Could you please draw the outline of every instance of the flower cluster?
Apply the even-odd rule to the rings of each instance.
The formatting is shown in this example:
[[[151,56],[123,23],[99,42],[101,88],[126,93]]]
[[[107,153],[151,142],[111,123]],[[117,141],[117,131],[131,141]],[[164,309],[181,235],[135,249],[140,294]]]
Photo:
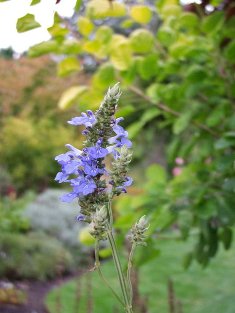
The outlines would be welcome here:
[[[127,167],[131,159],[131,155],[127,150],[133,145],[128,138],[128,134],[123,127],[118,124],[124,119],[120,118],[115,119],[114,115],[117,108],[117,103],[121,95],[118,83],[114,87],[109,89],[99,109],[94,113],[89,110],[85,113],[82,113],[80,117],[74,117],[68,123],[72,125],[79,126],[83,125],[85,128],[82,133],[86,136],[83,149],[79,150],[68,143],[66,146],[68,150],[66,153],[58,155],[55,159],[61,166],[61,170],[56,176],[55,180],[61,183],[65,182],[70,184],[73,190],[62,197],[62,201],[69,202],[77,197],[81,208],[81,212],[86,220],[90,222],[93,216],[101,206],[107,202],[114,196],[126,191],[126,187],[132,184],[132,179],[127,176]],[[105,160],[108,155],[114,158],[113,164],[113,169],[109,170],[106,167]]]
[[[131,242],[137,245],[146,245],[145,240],[146,239],[145,232],[148,230],[149,226],[148,222],[145,216],[142,216],[137,223],[135,223],[131,230],[131,234],[130,236]]]

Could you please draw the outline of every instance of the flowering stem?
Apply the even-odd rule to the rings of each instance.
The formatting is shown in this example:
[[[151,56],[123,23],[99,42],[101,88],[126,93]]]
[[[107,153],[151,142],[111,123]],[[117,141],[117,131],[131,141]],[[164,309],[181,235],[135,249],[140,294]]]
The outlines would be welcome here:
[[[129,256],[128,263],[127,275],[127,279],[129,286],[129,290],[130,296],[129,294],[130,299],[129,300],[131,305],[132,305],[133,297],[133,292],[131,278],[132,263],[134,251],[136,247],[136,244],[134,243],[133,242]]]
[[[111,230],[109,225],[108,224],[107,234],[108,238],[112,251],[112,253],[115,265],[117,271],[120,284],[122,291],[125,304],[125,307],[126,313],[133,313],[132,308],[129,302],[127,288],[124,276],[122,271],[121,266],[120,260],[118,255],[117,250],[116,244],[113,236],[112,229]]]
[[[95,267],[97,270],[99,275],[102,280],[111,291],[118,301],[124,306],[124,304],[123,302],[118,295],[110,285],[104,276],[101,270],[100,262],[99,257],[99,242],[100,241],[96,240],[95,245]]]

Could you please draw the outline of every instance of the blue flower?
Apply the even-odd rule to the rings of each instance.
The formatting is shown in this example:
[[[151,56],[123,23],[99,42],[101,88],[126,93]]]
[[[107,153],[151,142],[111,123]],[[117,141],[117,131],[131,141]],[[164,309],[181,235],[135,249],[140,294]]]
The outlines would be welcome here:
[[[60,197],[61,201],[70,203],[71,202],[77,197],[77,194],[74,192],[69,193],[65,194]]]
[[[98,140],[95,146],[93,147],[89,147],[84,149],[84,150],[89,156],[90,157],[94,159],[104,158],[109,152],[106,148],[104,148],[101,146],[102,142],[102,140]]]
[[[55,180],[59,182],[59,183],[66,182],[68,178],[68,175],[62,172],[58,172],[55,178]]]
[[[109,138],[108,142],[111,144],[115,144],[116,147],[119,148],[125,145],[129,148],[133,145],[132,144],[130,140],[128,138],[128,132],[124,130],[124,129],[122,126],[118,125],[119,122],[123,120],[123,118],[119,118],[117,119],[116,119],[112,128],[114,132],[115,134],[116,132],[116,136]]]
[[[81,176],[76,179],[72,179],[71,182],[71,186],[73,186],[73,190],[79,195],[83,195],[84,196],[94,192],[94,191],[97,187],[92,177],[88,176],[82,177]]]
[[[86,127],[92,127],[96,122],[96,118],[92,111],[88,110],[87,109],[87,113],[81,113],[81,116],[79,117],[75,117],[70,121],[68,121],[69,124],[77,126],[78,125],[84,125]]]

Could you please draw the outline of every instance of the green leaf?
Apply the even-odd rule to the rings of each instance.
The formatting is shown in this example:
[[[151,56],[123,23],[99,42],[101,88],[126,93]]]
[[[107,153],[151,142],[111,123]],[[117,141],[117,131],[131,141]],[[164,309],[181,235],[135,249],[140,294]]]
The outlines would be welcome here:
[[[90,35],[94,28],[94,24],[86,17],[80,16],[82,17],[79,17],[77,24],[78,25],[78,29],[81,34],[86,37]]]
[[[162,185],[166,184],[167,180],[167,177],[165,169],[160,165],[158,164],[151,164],[147,169],[146,173],[146,177],[148,181],[148,183],[150,183],[156,186],[161,185]]]
[[[54,52],[58,52],[58,48],[59,48],[58,44],[56,41],[50,40],[52,41],[48,41],[40,43],[31,47],[30,48],[28,52],[29,57],[37,57],[46,54]]]
[[[31,4],[29,5],[31,6],[35,5],[41,2],[41,0],[32,0]]]
[[[215,11],[208,16],[204,18],[202,25],[202,30],[205,32],[211,33],[215,33],[219,31],[222,27],[224,23],[224,11]]]
[[[68,108],[75,103],[84,92],[88,90],[87,86],[73,86],[66,90],[62,95],[59,101],[58,106],[60,109],[64,110]]]
[[[16,27],[18,32],[20,33],[28,31],[42,26],[35,20],[35,19],[34,15],[30,14],[26,14],[26,15],[22,17],[17,20],[17,24]]]
[[[148,109],[142,116],[140,120],[136,122],[131,124],[128,128],[128,130],[129,138],[132,139],[137,135],[138,135],[141,129],[150,121],[161,114],[161,111],[156,108],[150,108],[152,109]]]
[[[78,40],[72,39],[68,39],[64,41],[63,42],[59,47],[60,53],[69,55],[74,54],[79,54],[82,50],[82,45]]]
[[[165,46],[168,47],[170,45],[175,41],[176,35],[173,29],[167,26],[164,26],[160,27],[157,33],[157,37],[160,42]]]
[[[87,16],[93,19],[100,19],[108,17],[121,17],[126,15],[126,9],[124,4],[114,1],[112,1],[112,6],[109,1],[103,0],[92,0],[87,4],[86,9]]]
[[[54,25],[48,28],[48,32],[52,35],[51,36],[59,40],[60,41],[62,41],[64,38],[68,33],[68,29],[59,25],[60,24],[55,23]]]
[[[75,57],[69,57],[61,61],[58,65],[58,75],[63,77],[68,75],[76,71],[79,71],[80,69],[80,64],[77,58]]]
[[[150,79],[150,78],[155,76],[157,72],[158,68],[158,60],[159,58],[157,54],[150,54],[140,59],[137,64],[138,64],[138,71],[141,77],[142,78],[146,80]]]
[[[192,116],[192,112],[188,111],[184,113],[181,113],[181,115],[175,122],[173,126],[173,133],[177,135],[184,131],[188,126],[191,120]]]
[[[165,19],[167,19],[171,17],[177,17],[181,14],[182,10],[180,6],[177,4],[171,4],[167,5],[164,5],[161,10],[160,13]]]
[[[180,26],[180,27],[184,27],[188,29],[193,28],[199,27],[198,26],[200,21],[199,20],[198,16],[196,14],[189,12],[183,12],[180,16],[179,20]]]
[[[231,246],[233,235],[233,231],[229,228],[225,227],[227,228],[224,228],[222,234],[221,232],[220,238],[223,243],[225,250],[228,250]]]
[[[184,269],[188,269],[190,266],[193,260],[193,254],[194,253],[190,252],[186,254],[183,259],[183,265]]]
[[[188,69],[186,73],[186,78],[189,82],[193,83],[197,83],[198,81],[202,82],[203,80],[207,78],[207,73],[205,67],[199,66],[201,65],[194,64],[196,65],[191,65]]]
[[[102,258],[108,258],[112,256],[112,252],[111,248],[102,248],[104,249],[100,249],[99,252],[99,256]]]
[[[82,0],[76,0],[75,8],[74,6],[75,11],[79,11],[82,4]]]
[[[93,84],[98,87],[101,88],[105,88],[105,89],[111,85],[115,82],[115,71],[113,65],[110,63],[108,62],[101,65],[98,70],[93,77]]]
[[[102,44],[106,44],[109,43],[112,38],[113,30],[109,26],[103,25],[101,26],[97,29],[95,37],[98,41],[104,43]]]
[[[223,138],[220,139],[215,142],[215,148],[216,150],[220,150],[228,148],[234,145],[235,143],[235,142],[234,142],[231,140]]]
[[[139,23],[144,24],[145,24],[149,23],[152,17],[152,13],[150,9],[146,6],[142,5],[134,5],[130,10],[130,15],[133,19],[134,20]]]
[[[120,35],[114,35],[110,46],[110,59],[116,69],[121,70],[127,70],[132,62],[132,52],[131,48],[130,43],[124,36]]]
[[[234,193],[235,191],[235,178],[225,178],[224,183],[223,181],[222,189],[227,191],[232,192]]]
[[[232,41],[225,47],[224,51],[224,55],[227,60],[228,61],[234,64],[235,62],[235,40]]]
[[[222,105],[218,105],[210,114],[206,120],[206,124],[210,127],[213,127],[219,125],[223,119],[226,113],[226,108]]]
[[[131,33],[130,39],[131,45],[131,46],[134,52],[138,53],[143,54],[150,52],[152,52],[154,44],[154,37],[152,33],[145,29],[138,29]]]

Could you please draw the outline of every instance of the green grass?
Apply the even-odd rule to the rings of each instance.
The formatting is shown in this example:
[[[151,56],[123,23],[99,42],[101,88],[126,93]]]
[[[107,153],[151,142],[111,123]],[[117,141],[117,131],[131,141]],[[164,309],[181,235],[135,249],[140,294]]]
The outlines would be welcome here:
[[[167,282],[169,277],[173,280],[176,295],[181,301],[183,305],[183,313],[235,313],[235,251],[234,247],[228,251],[223,251],[222,247],[217,256],[205,270],[195,263],[186,272],[182,267],[182,259],[185,253],[189,251],[190,247],[189,243],[166,240],[158,243],[162,253],[158,258],[142,267],[141,272],[141,294],[148,296],[149,308],[149,313],[168,313],[167,294]],[[112,313],[114,306],[119,304],[109,291],[103,284],[96,273],[90,273],[77,280],[64,284],[61,288],[55,289],[49,293],[46,302],[51,313],[86,313],[87,290],[90,289],[87,285],[89,279],[92,280],[93,306],[93,313]],[[107,262],[103,267],[105,273],[114,288],[118,288],[111,262]],[[82,290],[82,294],[79,310],[75,310],[75,293],[77,284]],[[61,302],[61,312],[56,309],[59,303],[58,298]]]

